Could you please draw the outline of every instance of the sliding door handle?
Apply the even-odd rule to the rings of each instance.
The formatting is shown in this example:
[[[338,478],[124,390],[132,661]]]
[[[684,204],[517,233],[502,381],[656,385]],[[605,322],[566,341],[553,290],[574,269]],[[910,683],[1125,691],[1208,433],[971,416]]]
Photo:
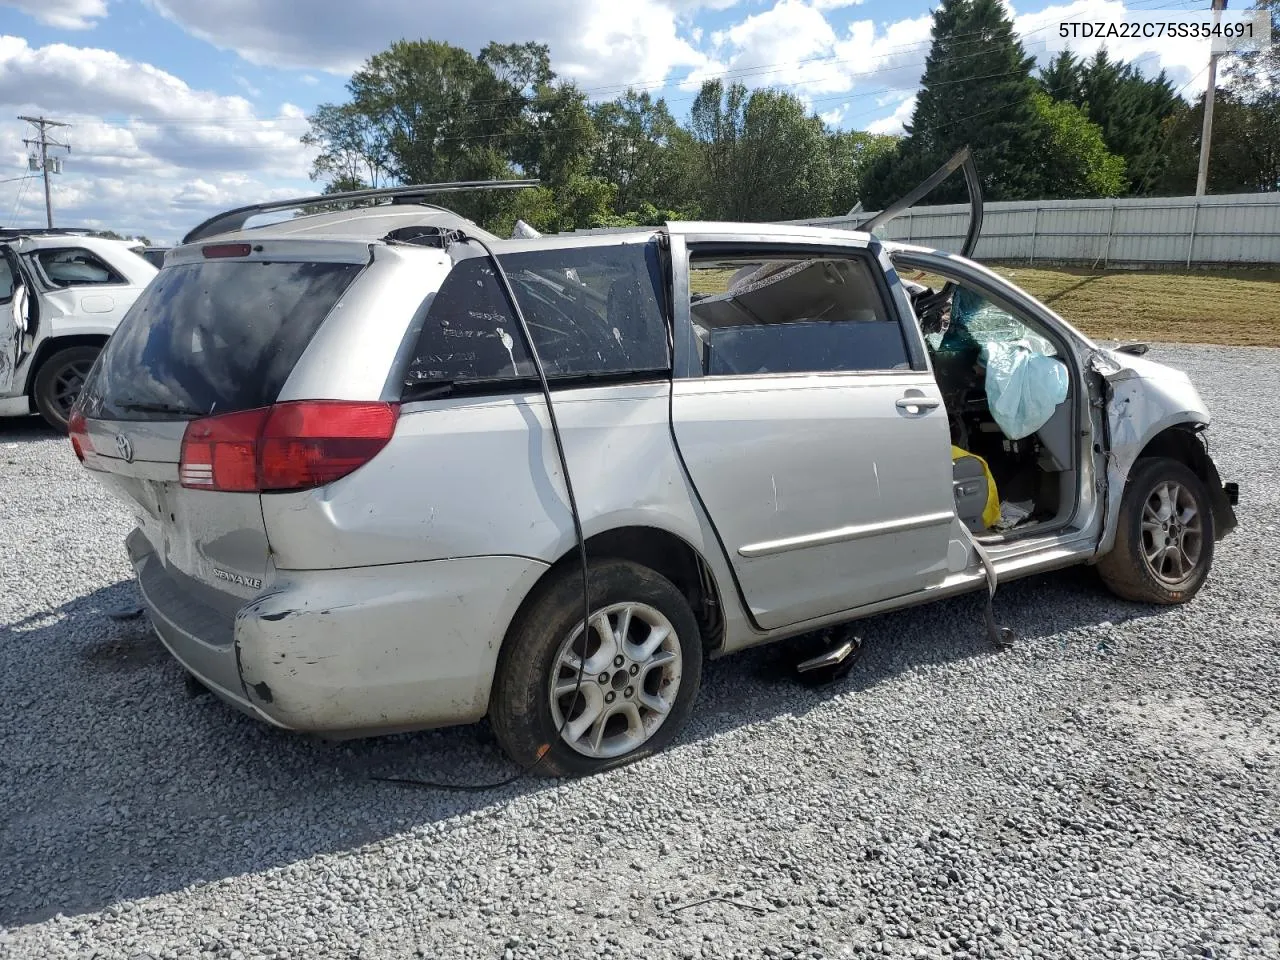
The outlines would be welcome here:
[[[907,396],[896,400],[896,408],[911,414],[923,413],[941,406],[941,400],[920,396]]]

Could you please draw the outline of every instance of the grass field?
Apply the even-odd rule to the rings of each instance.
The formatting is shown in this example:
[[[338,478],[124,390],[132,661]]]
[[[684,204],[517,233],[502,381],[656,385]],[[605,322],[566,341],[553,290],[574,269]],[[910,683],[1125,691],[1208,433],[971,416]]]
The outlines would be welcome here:
[[[1002,265],[995,269],[1092,337],[1102,340],[1143,340],[1247,346],[1280,346],[1280,270],[1209,272],[1102,271],[1077,268],[1045,269]]]
[[[1105,271],[1082,268],[1048,268],[996,265],[995,269],[1092,337],[1101,340],[1141,340],[1245,346],[1280,346],[1280,269],[1212,272]],[[721,293],[734,271],[700,270],[691,279],[694,293]],[[938,277],[924,278],[924,282],[937,286]]]

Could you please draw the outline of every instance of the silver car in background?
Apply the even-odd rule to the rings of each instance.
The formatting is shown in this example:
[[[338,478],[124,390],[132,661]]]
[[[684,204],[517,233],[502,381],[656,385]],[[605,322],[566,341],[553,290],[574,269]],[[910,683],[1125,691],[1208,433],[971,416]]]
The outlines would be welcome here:
[[[1215,541],[1234,526],[1232,489],[1221,482],[1200,436],[1211,418],[1185,374],[1124,352],[1104,350],[1018,288],[959,255],[882,243],[869,234],[766,224],[682,223],[618,233],[503,240],[400,189],[391,203],[249,227],[243,214],[192,232],[133,308],[95,367],[72,421],[72,441],[85,466],[136,512],[127,548],[157,634],[187,670],[226,702],[279,727],[343,737],[472,722],[486,716],[510,757],[545,773],[588,773],[649,754],[673,739],[693,708],[705,659],[877,613],[987,588],[989,581],[1092,562],[1121,597],[1161,604],[1190,600],[1209,573]],[[1065,383],[1065,396],[1033,434],[1007,437],[985,398],[981,346],[921,330],[943,301],[954,316],[960,290],[1007,342],[1035,342]],[[545,365],[590,559],[590,629],[585,631],[577,542],[546,402],[486,244],[498,255]],[[906,273],[942,279],[938,289],[900,279]]]

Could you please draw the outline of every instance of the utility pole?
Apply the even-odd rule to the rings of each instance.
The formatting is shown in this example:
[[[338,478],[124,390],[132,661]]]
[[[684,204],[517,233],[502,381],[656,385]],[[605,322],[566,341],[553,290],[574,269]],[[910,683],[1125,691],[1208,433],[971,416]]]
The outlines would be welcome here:
[[[1205,98],[1201,143],[1195,197],[1203,197],[1206,191],[1211,143],[1217,69],[1219,53],[1214,53],[1211,40],[1211,54],[1209,63],[1208,82]],[[1215,25],[1221,21],[1220,12],[1225,9],[1227,0],[1212,0],[1211,8],[1215,13]]]
[[[49,178],[54,166],[54,159],[49,157],[48,151],[50,147],[57,147],[70,151],[70,144],[60,143],[49,138],[48,129],[71,126],[70,124],[41,117],[19,116],[18,119],[29,122],[38,128],[38,140],[24,139],[24,145],[39,148],[39,162],[43,177],[47,223],[49,228],[53,228],[53,219]]]

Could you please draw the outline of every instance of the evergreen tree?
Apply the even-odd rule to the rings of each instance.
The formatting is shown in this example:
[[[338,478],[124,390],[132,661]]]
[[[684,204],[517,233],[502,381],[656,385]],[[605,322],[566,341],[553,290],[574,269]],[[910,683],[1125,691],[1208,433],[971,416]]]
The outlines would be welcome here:
[[[1033,63],[1014,34],[1013,24],[1000,0],[944,0],[933,16],[932,43],[913,116],[895,162],[883,161],[874,168],[881,177],[869,177],[867,208],[880,206],[907,191],[964,144],[972,146],[988,199],[1016,199],[1033,196],[1041,179],[1034,163],[1037,135],[1032,97],[1037,88],[1030,71]],[[964,189],[957,177],[931,195],[931,202],[963,199]]]
[[[1155,78],[1144,77],[1133,65],[1114,60],[1103,49],[1083,63],[1065,51],[1057,57],[1040,74],[1040,87],[1055,100],[1081,108],[1091,122],[1099,126],[1108,149],[1124,158],[1127,171],[1126,193],[1148,193],[1160,179],[1167,160],[1166,120],[1186,109],[1162,70]]]
[[[1053,99],[1079,107],[1085,102],[1084,87],[1084,65],[1069,51],[1063,50],[1041,72],[1039,80],[1041,88]]]

